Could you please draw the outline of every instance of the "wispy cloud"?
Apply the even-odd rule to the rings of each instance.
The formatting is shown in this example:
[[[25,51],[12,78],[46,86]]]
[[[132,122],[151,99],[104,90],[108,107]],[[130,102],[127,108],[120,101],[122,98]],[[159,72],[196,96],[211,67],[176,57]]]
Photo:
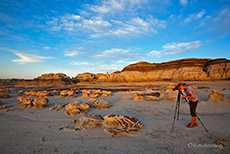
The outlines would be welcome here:
[[[150,51],[147,55],[149,57],[161,57],[167,55],[171,55],[180,54],[187,51],[196,49],[197,48],[198,48],[204,44],[205,44],[205,42],[197,41],[194,41],[190,42],[184,42],[178,43],[174,42],[172,43],[168,43],[162,46],[162,50],[156,51],[158,50],[154,50]]]
[[[72,61],[71,60],[70,65],[74,65],[78,66],[85,65],[83,66],[88,65],[94,65],[92,63],[86,62],[80,62],[76,61]]]
[[[184,20],[183,24],[186,24],[198,19],[202,18],[206,13],[206,12],[204,9],[198,13],[190,14],[189,17],[188,17]]]
[[[113,49],[103,51],[103,52],[94,56],[96,58],[107,58],[105,57],[114,58],[121,57],[128,54],[130,51],[129,49],[111,48]]]
[[[166,28],[166,21],[157,19],[152,16],[148,16],[148,18],[147,19],[143,19],[139,17],[133,17],[125,21],[110,19],[108,21],[103,19],[103,18],[98,16],[94,16],[88,19],[74,14],[70,15],[69,14],[67,15],[56,18],[54,18],[50,21],[46,23],[50,26],[48,30],[55,31],[67,31],[78,34],[87,33],[92,37],[113,36],[121,37],[133,35],[139,35],[153,33],[157,33],[158,29],[165,28]]]
[[[52,48],[50,47],[47,46],[43,47],[45,50],[50,50]]]
[[[89,9],[96,13],[107,14],[107,13],[111,14],[118,13],[121,11],[123,11],[130,7],[132,7],[136,5],[141,5],[139,4],[145,3],[148,1],[146,0],[102,0],[101,4],[93,5],[89,7]]]
[[[162,55],[161,51],[154,50],[150,51],[147,55],[147,57],[162,57]]]
[[[226,8],[222,8],[215,16],[213,14],[213,18],[209,29],[224,33],[225,34],[229,34],[230,32],[230,10],[229,6],[228,8],[224,7]]]
[[[45,60],[49,59],[53,59],[53,57],[47,57],[41,56],[34,54],[30,54],[26,53],[23,51],[11,49],[5,48],[1,48],[1,50],[6,51],[13,53],[17,56],[19,57],[19,59],[15,59],[11,61],[19,64],[34,63],[39,62],[43,62]]]

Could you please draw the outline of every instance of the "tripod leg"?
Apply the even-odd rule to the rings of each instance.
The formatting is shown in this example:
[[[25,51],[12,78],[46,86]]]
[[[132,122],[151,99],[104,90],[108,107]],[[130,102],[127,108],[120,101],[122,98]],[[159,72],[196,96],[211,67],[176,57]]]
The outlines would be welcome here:
[[[177,116],[177,120],[179,120],[179,116],[180,108],[180,100],[178,103],[178,111]]]
[[[178,103],[177,101],[175,109],[173,122],[172,127],[173,130],[174,128],[174,127],[176,116],[178,104]]]
[[[200,122],[203,127],[206,131],[207,132],[209,131],[207,129],[197,114],[195,113],[197,118]]]

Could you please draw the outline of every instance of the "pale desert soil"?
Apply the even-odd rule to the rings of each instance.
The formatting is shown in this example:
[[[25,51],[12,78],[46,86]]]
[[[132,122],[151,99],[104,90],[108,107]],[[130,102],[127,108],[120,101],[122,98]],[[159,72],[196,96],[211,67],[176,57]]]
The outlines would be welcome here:
[[[198,121],[198,127],[192,128],[186,128],[187,123],[190,121],[189,108],[185,102],[181,101],[180,114],[180,120],[176,121],[174,130],[171,129],[175,107],[175,102],[171,101],[148,102],[146,101],[133,101],[133,95],[126,91],[114,91],[110,97],[98,97],[108,100],[111,104],[111,108],[107,109],[90,109],[87,114],[99,114],[103,116],[110,114],[119,114],[134,117],[140,121],[146,127],[135,137],[113,137],[109,134],[104,132],[102,128],[96,128],[74,132],[65,132],[58,129],[81,116],[67,116],[64,108],[58,111],[50,111],[48,108],[53,106],[56,103],[64,103],[73,102],[77,100],[82,102],[87,103],[89,98],[75,97],[68,97],[64,98],[56,95],[48,97],[50,101],[47,108],[41,109],[25,108],[17,102],[17,95],[15,88],[11,88],[10,98],[6,99],[1,99],[2,105],[7,104],[9,112],[4,112],[0,108],[0,153],[5,154],[15,154],[45,153],[49,154],[56,153],[60,154],[97,153],[111,153],[117,154],[128,153],[132,154],[147,153],[155,153],[230,153],[230,148],[215,147],[215,143],[217,139],[226,139],[230,145],[230,104],[221,102],[217,103],[209,103],[199,104],[197,111],[202,121],[208,129],[208,134]],[[206,101],[212,88],[219,90],[225,94],[228,99],[230,99],[230,82],[191,82],[191,85],[203,88],[195,89],[197,95],[201,101]],[[118,84],[91,84],[82,86],[88,88],[127,89],[138,89],[143,90],[146,86],[160,91],[168,86],[169,82],[158,82],[156,83],[140,83]],[[224,87],[225,91],[221,91]]]

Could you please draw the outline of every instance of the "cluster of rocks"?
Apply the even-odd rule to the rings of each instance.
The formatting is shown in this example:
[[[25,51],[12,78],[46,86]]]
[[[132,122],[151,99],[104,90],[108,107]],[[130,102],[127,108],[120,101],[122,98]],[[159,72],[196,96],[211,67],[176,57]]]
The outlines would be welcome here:
[[[74,102],[75,103],[70,103],[65,106],[66,112],[66,114],[71,115],[77,115],[81,113],[82,112],[88,112],[88,111],[90,107],[89,105],[84,103]]]
[[[60,96],[66,97],[69,96],[76,96],[76,92],[72,90],[63,90],[60,92]]]
[[[111,96],[112,92],[108,91],[94,90],[93,91],[87,90],[82,90],[82,97],[89,97],[96,98],[100,96],[100,95],[103,96]]]
[[[177,99],[178,91],[173,91],[172,89],[176,86],[170,85],[169,85],[165,91],[163,89],[161,92],[152,90],[153,89],[148,89],[144,91],[130,91],[130,93],[134,94],[133,100],[136,101],[143,101],[141,100],[148,101],[158,101],[162,100],[177,101]]]
[[[121,115],[107,115],[103,117],[99,115],[90,115],[88,116],[83,116],[76,120],[74,120],[69,124],[68,125],[61,128],[59,129],[62,130],[62,129],[65,131],[73,131],[84,130],[90,128],[100,127],[104,129],[105,132],[109,133],[114,136],[136,136],[138,132],[139,131],[144,128],[144,126],[141,122],[136,119],[135,118]]]
[[[30,108],[32,107],[37,108],[42,108],[46,107],[49,101],[47,98],[38,98],[34,99],[30,97],[27,98],[23,97],[18,97],[18,99],[19,103],[23,104],[25,107]]]
[[[90,107],[100,109],[110,108],[110,103],[108,101],[101,99],[89,99],[89,102],[87,103],[82,103],[77,101],[73,103],[69,103],[65,105],[66,114],[69,115],[78,115],[82,113],[87,113],[90,108]]]
[[[29,91],[25,90],[19,90],[18,93],[18,95],[22,95],[32,97],[33,96],[42,97],[46,97],[50,96],[50,92],[46,91],[37,91],[37,92],[34,90],[27,90]]]

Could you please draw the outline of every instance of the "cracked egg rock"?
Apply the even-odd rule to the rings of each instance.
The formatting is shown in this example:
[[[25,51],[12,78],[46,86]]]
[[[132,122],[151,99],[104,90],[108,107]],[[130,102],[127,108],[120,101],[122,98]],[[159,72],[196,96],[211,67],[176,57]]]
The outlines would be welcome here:
[[[144,124],[143,126],[137,119],[126,116],[118,115],[108,115],[103,117],[104,118],[103,127],[107,129],[111,129],[113,128],[122,130],[126,132],[136,132],[144,128]]]

